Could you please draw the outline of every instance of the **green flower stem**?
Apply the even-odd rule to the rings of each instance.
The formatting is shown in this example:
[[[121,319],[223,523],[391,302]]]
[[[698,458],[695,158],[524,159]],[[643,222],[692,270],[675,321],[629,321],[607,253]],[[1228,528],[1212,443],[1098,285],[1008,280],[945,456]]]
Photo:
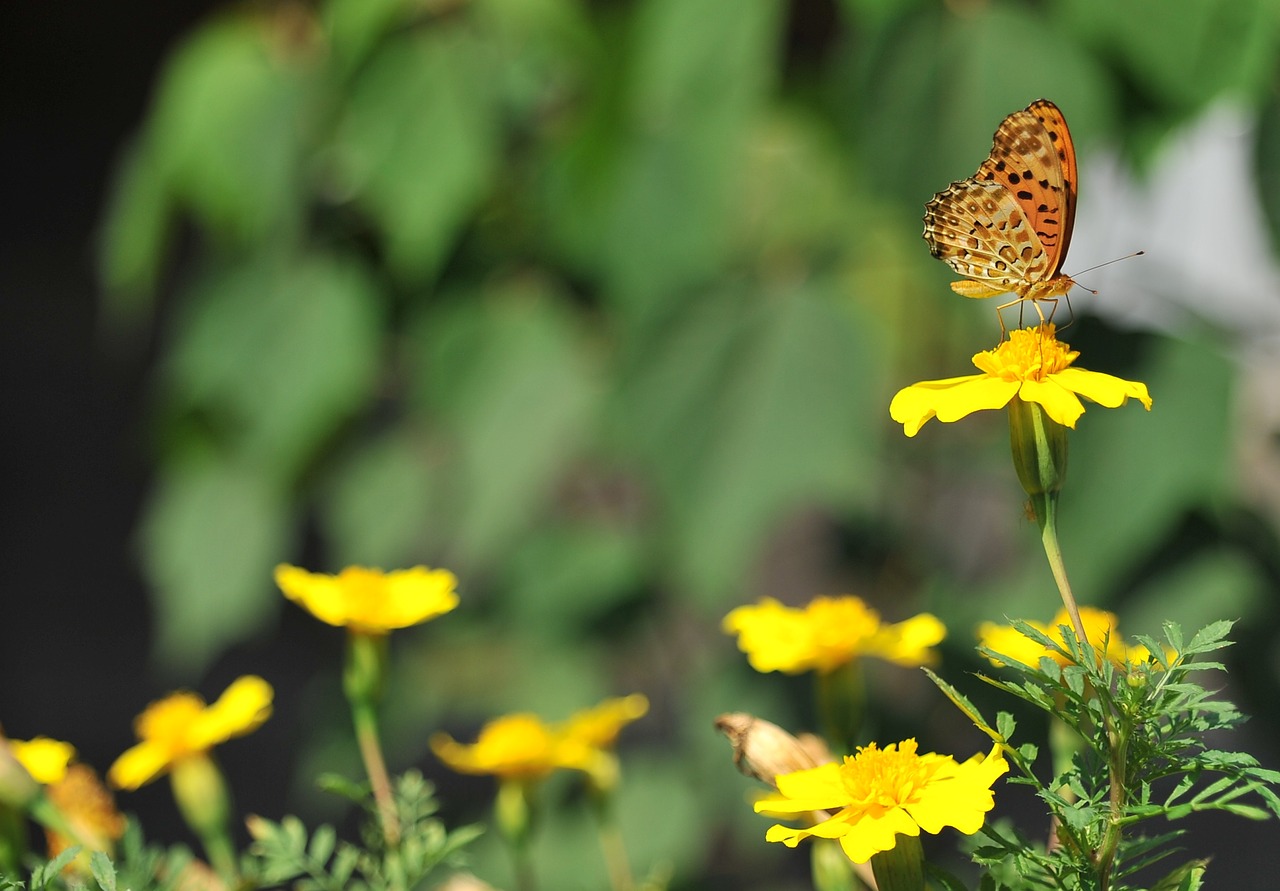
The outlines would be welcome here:
[[[384,837],[389,848],[395,848],[400,842],[400,829],[398,812],[394,800],[378,733],[376,712],[371,706],[352,704],[354,727],[359,748],[371,786],[382,826]]]
[[[817,677],[818,710],[826,738],[832,747],[843,754],[853,754],[860,736],[865,710],[866,694],[864,677],[858,660],[855,659],[829,672],[820,672]]]
[[[344,690],[351,708],[356,738],[376,803],[386,842],[390,849],[398,846],[400,839],[400,823],[382,750],[378,728],[377,709],[385,687],[387,652],[387,635],[362,633],[353,630],[348,636],[347,656],[343,676]]]
[[[1067,429],[1047,415],[1039,404],[1015,398],[1009,405],[1009,413],[1012,457],[1020,482],[1029,497],[1042,534],[1042,543],[1066,610],[1071,617],[1076,634],[1082,645],[1088,643],[1076,602],[1068,581],[1056,533],[1056,513],[1059,493],[1065,481],[1067,465]]]
[[[1107,717],[1109,748],[1110,787],[1109,801],[1111,816],[1098,851],[1099,890],[1106,891],[1110,886],[1111,872],[1123,833],[1124,790],[1127,777],[1126,765],[1129,740],[1128,723],[1123,730],[1117,732],[1112,728],[1111,719]]]
[[[26,841],[27,827],[21,811],[0,803],[0,875],[8,875],[17,874],[26,853]]]
[[[535,780],[512,778],[505,778],[500,781],[495,805],[497,826],[511,853],[515,878],[515,891],[535,891],[536,883],[530,852],[530,839],[532,834],[534,809],[532,801],[535,788]]]
[[[206,753],[197,753],[178,760],[171,768],[171,785],[175,800],[185,821],[200,840],[212,867],[231,887],[238,883],[237,853],[229,833],[229,822],[231,811],[231,800],[224,778],[212,758]]]
[[[918,837],[897,834],[895,848],[871,856],[871,864],[879,891],[925,891],[926,886],[923,871],[923,851]]]
[[[1041,531],[1043,547],[1065,608],[1072,621],[1073,627],[1082,648],[1087,650],[1089,642],[1080,615],[1079,609],[1069,582],[1056,532],[1056,513],[1058,497],[1056,492],[1031,497]]]
[[[863,886],[855,876],[853,864],[845,854],[838,841],[833,839],[814,838],[811,847],[811,871],[815,891],[859,891]]]
[[[634,883],[623,836],[616,820],[612,815],[612,807],[606,806],[599,809],[601,813],[598,822],[598,834],[609,880],[612,891],[632,891]]]

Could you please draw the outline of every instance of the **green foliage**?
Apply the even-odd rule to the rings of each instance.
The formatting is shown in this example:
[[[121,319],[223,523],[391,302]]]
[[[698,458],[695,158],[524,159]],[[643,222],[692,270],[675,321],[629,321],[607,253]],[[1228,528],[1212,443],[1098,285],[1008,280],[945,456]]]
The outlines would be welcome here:
[[[1123,891],[1147,887],[1142,876],[1172,855],[1183,830],[1158,828],[1155,835],[1139,834],[1153,820],[1176,821],[1197,812],[1220,811],[1254,820],[1280,815],[1280,772],[1262,768],[1252,755],[1210,748],[1211,734],[1236,727],[1245,719],[1234,706],[1191,678],[1197,673],[1223,670],[1222,664],[1202,658],[1229,645],[1230,621],[1211,624],[1186,641],[1177,623],[1166,623],[1164,642],[1146,636],[1139,639],[1152,655],[1144,662],[1118,664],[1083,650],[1072,634],[1065,634],[1066,647],[1025,623],[1014,623],[1021,633],[1068,662],[1063,667],[1046,655],[1037,666],[1025,665],[982,647],[985,656],[1007,665],[1015,680],[979,676],[994,688],[1027,703],[1070,728],[1077,747],[1069,765],[1047,781],[1035,770],[1036,747],[1011,742],[1016,726],[1011,714],[1001,712],[993,727],[966,698],[935,675],[935,682],[958,707],[1002,747],[1018,774],[1011,781],[1033,787],[1056,820],[1056,839],[1048,850],[1012,828],[990,824],[982,830],[989,843],[976,849],[973,857],[999,877],[998,888],[1111,889]],[[1205,864],[1194,861],[1179,865],[1154,885],[1161,888],[1198,888]],[[1099,641],[1097,653],[1107,649],[1107,641]]]
[[[243,873],[257,888],[283,885],[303,891],[404,891],[420,887],[439,865],[455,859],[456,852],[482,832],[477,826],[449,831],[436,816],[437,806],[432,786],[413,770],[395,779],[395,802],[400,818],[402,835],[398,846],[389,849],[382,834],[375,803],[367,791],[360,797],[367,814],[362,829],[363,846],[340,840],[332,826],[322,825],[310,833],[299,818],[288,816],[278,823],[257,816],[249,821],[254,840]]]
[[[332,826],[322,825],[310,832],[299,818],[287,815],[279,823],[253,816],[247,821],[254,840],[244,860],[236,887],[245,891],[257,888],[288,887],[301,891],[410,891],[419,887],[442,866],[458,862],[459,851],[483,831],[475,825],[449,831],[436,815],[438,808],[432,786],[415,770],[394,778],[394,796],[403,831],[398,845],[389,849],[381,831],[373,798],[367,788],[344,784],[343,792],[366,811],[359,845],[340,839]],[[80,852],[78,845],[69,848],[53,859],[35,864],[26,883],[0,874],[0,891],[73,891],[79,887],[95,891],[171,891],[204,882],[198,873],[209,870],[180,845],[167,849],[144,843],[138,825],[130,821],[115,860],[97,850],[89,856],[90,876],[70,876],[62,871]]]
[[[75,891],[86,888],[92,891],[172,891],[186,886],[193,878],[186,871],[196,863],[195,858],[185,846],[178,845],[167,848],[145,842],[141,828],[131,819],[127,825],[114,859],[99,850],[88,855],[89,875],[63,870],[82,852],[79,846],[69,847],[53,859],[35,862],[26,882],[10,876],[0,875],[0,891]]]

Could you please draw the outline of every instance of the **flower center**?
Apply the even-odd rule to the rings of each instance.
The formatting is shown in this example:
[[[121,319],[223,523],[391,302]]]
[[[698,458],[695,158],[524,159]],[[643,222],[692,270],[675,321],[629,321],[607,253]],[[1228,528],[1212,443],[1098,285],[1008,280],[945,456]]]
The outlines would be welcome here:
[[[891,744],[881,751],[874,743],[859,749],[856,756],[846,756],[840,770],[841,780],[852,801],[867,806],[895,807],[910,801],[915,792],[926,784],[938,768],[937,761],[921,759],[917,754],[917,742],[912,738],[897,744]]]
[[[974,363],[981,370],[1004,380],[1028,380],[1039,381],[1070,366],[1079,353],[1056,339],[1055,326],[1051,323],[1045,323],[1039,326],[1011,331],[1008,339],[993,350],[981,353],[974,357]]]

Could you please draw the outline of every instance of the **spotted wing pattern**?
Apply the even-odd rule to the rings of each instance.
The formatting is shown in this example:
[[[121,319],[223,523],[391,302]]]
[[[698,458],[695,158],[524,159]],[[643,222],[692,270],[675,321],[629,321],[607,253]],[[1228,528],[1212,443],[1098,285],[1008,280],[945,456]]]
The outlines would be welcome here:
[[[1070,240],[1074,218],[1076,187],[1076,158],[1062,111],[1048,100],[1039,100],[1007,117],[996,131],[990,156],[970,179],[957,182],[937,194],[926,206],[924,237],[933,254],[971,282],[954,282],[952,288],[965,296],[986,297],[1011,291],[1021,299],[1047,299],[1067,292],[1075,283],[1060,271]]]

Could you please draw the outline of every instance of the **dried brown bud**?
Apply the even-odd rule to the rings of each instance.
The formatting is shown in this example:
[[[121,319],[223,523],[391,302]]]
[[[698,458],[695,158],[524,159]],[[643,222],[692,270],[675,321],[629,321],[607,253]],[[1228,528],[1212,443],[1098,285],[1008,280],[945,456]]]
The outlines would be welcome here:
[[[824,741],[811,734],[793,735],[774,724],[746,713],[727,713],[718,717],[713,725],[727,736],[733,748],[735,764],[741,772],[776,788],[776,776],[816,767],[833,760]]]

